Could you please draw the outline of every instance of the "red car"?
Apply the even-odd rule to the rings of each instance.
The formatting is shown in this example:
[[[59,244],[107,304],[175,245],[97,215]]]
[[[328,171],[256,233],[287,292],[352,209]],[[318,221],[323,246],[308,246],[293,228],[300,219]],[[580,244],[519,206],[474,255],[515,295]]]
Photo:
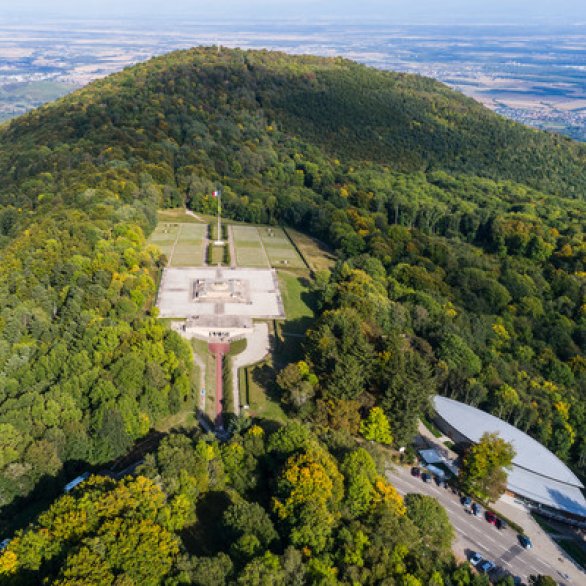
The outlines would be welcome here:
[[[485,515],[486,520],[491,524],[496,526],[497,524],[497,517],[491,512],[487,511]]]

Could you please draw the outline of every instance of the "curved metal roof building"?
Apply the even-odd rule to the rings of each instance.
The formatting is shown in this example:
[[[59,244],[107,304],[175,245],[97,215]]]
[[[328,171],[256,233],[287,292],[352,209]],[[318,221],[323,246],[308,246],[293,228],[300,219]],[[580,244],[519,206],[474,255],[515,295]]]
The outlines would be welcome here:
[[[516,455],[513,461],[513,467],[508,476],[508,490],[520,496],[536,503],[575,515],[586,517],[586,501],[581,490],[584,486],[573,472],[556,456],[536,440],[504,421],[485,412],[460,402],[437,395],[434,399],[434,406],[439,419],[458,434],[472,443],[477,443],[485,432],[496,432],[505,440],[513,445]]]

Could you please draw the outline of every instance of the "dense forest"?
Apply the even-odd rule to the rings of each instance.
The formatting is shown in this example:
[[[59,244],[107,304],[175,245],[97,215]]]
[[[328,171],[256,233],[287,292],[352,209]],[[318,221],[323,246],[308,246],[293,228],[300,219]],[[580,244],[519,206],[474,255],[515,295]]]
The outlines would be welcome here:
[[[291,423],[270,434],[255,425],[220,446],[214,438],[176,434],[166,437],[155,453],[148,456],[138,475],[118,482],[105,477],[94,476],[83,486],[57,500],[27,531],[18,533],[0,558],[0,584],[29,585],[33,575],[36,583],[65,585],[84,584],[149,586],[164,583],[172,586],[239,584],[248,586],[374,584],[487,586],[487,577],[473,574],[468,564],[457,565],[450,553],[454,532],[443,508],[431,497],[414,494],[402,499],[377,467],[377,453],[327,434],[329,447],[300,423]]]
[[[398,446],[410,440],[432,394],[439,392],[484,408],[534,435],[580,473],[586,474],[586,147],[559,136],[532,130],[504,119],[431,79],[370,69],[345,60],[202,48],[165,55],[107,78],[0,127],[0,508],[9,505],[69,469],[108,462],[123,454],[159,421],[194,404],[190,349],[157,318],[153,302],[161,256],[144,240],[156,223],[156,208],[184,206],[201,212],[212,211],[211,190],[221,184],[226,215],[243,221],[288,224],[331,243],[341,260],[332,273],[314,275],[321,316],[308,336],[305,361],[289,365],[277,378],[290,414],[335,434],[356,434],[365,413],[376,404],[385,410]],[[162,491],[170,500],[158,510],[141,510],[141,522],[158,524],[174,560],[181,513],[169,509],[180,490],[169,485],[153,462],[144,475],[157,485],[93,483],[87,501],[118,491]],[[240,551],[217,561],[186,561],[185,572],[199,563],[215,564],[233,577],[247,566],[249,552],[271,551],[253,561],[283,570],[288,563],[278,547],[305,547],[280,528],[279,546],[271,549],[267,536],[247,538]],[[270,518],[287,526],[286,486],[277,480],[257,495],[252,488],[234,488],[264,506]],[[56,547],[40,561],[22,567],[42,570],[66,583],[69,568],[65,551]],[[53,523],[61,515],[87,514],[73,496],[57,502],[39,523]],[[341,532],[338,516],[343,490],[335,489],[322,513]],[[429,583],[430,568],[415,569],[398,556],[396,567]],[[65,542],[92,540],[104,529],[99,523]],[[327,573],[338,561],[325,552],[312,571]],[[268,491],[284,505],[279,511],[266,504]],[[320,551],[332,552],[330,531]],[[71,554],[92,559],[91,547]]]

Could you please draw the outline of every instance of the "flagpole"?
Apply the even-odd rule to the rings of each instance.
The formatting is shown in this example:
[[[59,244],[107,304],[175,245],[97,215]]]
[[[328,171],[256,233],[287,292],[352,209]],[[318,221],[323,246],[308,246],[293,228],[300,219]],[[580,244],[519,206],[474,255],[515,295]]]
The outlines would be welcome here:
[[[220,242],[222,241],[221,228],[221,190],[218,190],[218,195],[217,199],[218,207],[218,226],[217,237],[217,241]]]

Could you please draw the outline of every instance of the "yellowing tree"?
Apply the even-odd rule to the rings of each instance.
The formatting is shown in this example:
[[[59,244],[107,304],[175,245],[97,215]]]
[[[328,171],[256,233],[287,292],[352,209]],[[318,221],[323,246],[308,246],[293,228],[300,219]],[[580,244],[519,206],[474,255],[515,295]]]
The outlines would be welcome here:
[[[356,517],[372,512],[376,508],[381,506],[387,508],[393,515],[402,516],[407,512],[402,498],[393,486],[386,481],[384,477],[378,475],[375,462],[370,454],[364,448],[359,448],[347,454],[342,464],[342,468],[346,481],[345,505],[349,514]]]
[[[47,581],[54,584],[111,583],[116,575],[120,583],[158,585],[171,568],[179,553],[179,539],[169,530],[182,524],[174,518],[177,513],[183,516],[182,507],[169,507],[162,489],[148,479],[140,476],[117,482],[105,477],[91,477],[79,491],[62,497],[27,530],[18,532],[0,556],[0,575],[14,577],[17,583],[31,572],[39,572],[35,575],[39,583]]]
[[[402,497],[395,488],[382,477],[378,477],[374,483],[375,491],[375,495],[373,501],[373,505],[381,505],[389,509],[393,513],[398,516],[404,516],[406,512],[406,508]]]
[[[360,429],[361,433],[365,439],[388,445],[392,444],[393,438],[389,421],[381,407],[375,407],[371,409],[367,418],[361,422]]]
[[[317,445],[311,445],[306,452],[289,457],[277,482],[277,496],[273,500],[273,509],[281,520],[285,522],[290,530],[291,543],[299,547],[307,547],[318,552],[324,549],[338,515],[339,504],[343,495],[343,479],[332,456]]]

